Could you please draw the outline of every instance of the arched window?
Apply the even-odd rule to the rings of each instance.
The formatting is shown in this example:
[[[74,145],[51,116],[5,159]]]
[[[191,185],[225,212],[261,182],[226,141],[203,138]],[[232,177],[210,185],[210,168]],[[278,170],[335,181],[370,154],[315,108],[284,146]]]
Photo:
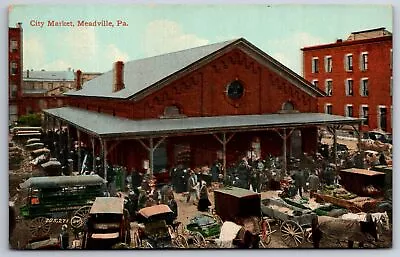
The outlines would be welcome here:
[[[162,118],[176,118],[181,117],[183,116],[179,107],[175,105],[173,105],[165,107],[164,112],[162,116]]]
[[[288,101],[284,103],[282,107],[282,110],[285,111],[293,111],[295,110],[294,107],[293,103],[289,101]]]

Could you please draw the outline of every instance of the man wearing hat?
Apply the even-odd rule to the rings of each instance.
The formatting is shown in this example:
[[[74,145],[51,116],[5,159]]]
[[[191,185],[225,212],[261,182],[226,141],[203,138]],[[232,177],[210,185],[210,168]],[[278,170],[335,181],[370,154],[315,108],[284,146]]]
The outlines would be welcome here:
[[[299,164],[300,160],[298,159],[295,160],[294,167],[295,171],[292,177],[294,179],[295,183],[296,191],[298,191],[300,196],[301,198],[302,196],[302,192],[305,185],[305,178],[303,170],[302,171],[299,167]]]
[[[194,194],[196,198],[197,202],[199,200],[198,185],[197,177],[194,171],[192,170],[190,170],[190,176],[188,180],[188,192],[187,201],[188,203],[190,199],[192,194]]]

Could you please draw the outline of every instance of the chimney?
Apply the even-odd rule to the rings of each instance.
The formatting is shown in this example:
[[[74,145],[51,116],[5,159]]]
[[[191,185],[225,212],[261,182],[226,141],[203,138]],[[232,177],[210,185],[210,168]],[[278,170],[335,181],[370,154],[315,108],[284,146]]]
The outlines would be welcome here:
[[[81,72],[82,74],[81,70],[77,70],[76,73],[76,90],[78,90],[82,89],[81,80]]]
[[[29,78],[29,72],[30,72],[28,68],[27,70],[26,77]]]
[[[114,65],[114,69],[113,86],[113,92],[116,92],[121,90],[125,88],[124,83],[124,63],[121,61],[117,61]]]

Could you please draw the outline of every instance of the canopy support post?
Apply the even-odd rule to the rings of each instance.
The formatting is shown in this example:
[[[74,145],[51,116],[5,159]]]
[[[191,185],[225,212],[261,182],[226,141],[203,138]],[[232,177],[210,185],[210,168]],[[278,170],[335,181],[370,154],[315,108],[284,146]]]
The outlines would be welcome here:
[[[211,134],[222,144],[223,158],[223,166],[224,176],[226,176],[226,146],[228,142],[232,139],[235,134],[236,133],[232,133],[228,138],[226,138],[226,134],[224,131],[222,134],[222,139],[219,138],[217,134]]]
[[[107,141],[104,139],[100,139],[102,150],[103,155],[104,177],[103,177],[107,182],[107,156],[108,152],[107,147]]]
[[[89,139],[91,139],[92,151],[92,170],[94,173],[96,164],[95,149],[95,138],[93,136]]]
[[[152,176],[154,171],[154,152],[159,146],[166,138],[167,137],[164,137],[160,138],[158,142],[154,145],[154,138],[150,137],[149,140],[149,146],[148,146],[144,143],[142,139],[137,139],[142,146],[149,152],[149,169],[148,173]]]
[[[288,174],[287,163],[287,139],[290,137],[294,130],[292,127],[289,131],[290,132],[287,132],[287,128],[285,128],[284,127],[282,135],[276,128],[275,130],[281,138],[283,141],[283,169],[286,176]]]
[[[78,154],[77,153],[78,157],[77,164],[78,170],[79,173],[81,169],[81,142],[80,131],[81,130],[77,129],[77,134],[78,150],[77,148]]]

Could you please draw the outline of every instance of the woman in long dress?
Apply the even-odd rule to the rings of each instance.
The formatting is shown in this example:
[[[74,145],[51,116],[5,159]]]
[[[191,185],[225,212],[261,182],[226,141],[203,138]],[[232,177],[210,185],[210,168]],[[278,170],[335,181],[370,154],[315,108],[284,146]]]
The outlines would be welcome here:
[[[198,204],[198,210],[201,211],[208,211],[208,208],[211,204],[210,200],[209,202],[208,190],[207,185],[205,181],[201,181],[200,196],[200,198]]]

